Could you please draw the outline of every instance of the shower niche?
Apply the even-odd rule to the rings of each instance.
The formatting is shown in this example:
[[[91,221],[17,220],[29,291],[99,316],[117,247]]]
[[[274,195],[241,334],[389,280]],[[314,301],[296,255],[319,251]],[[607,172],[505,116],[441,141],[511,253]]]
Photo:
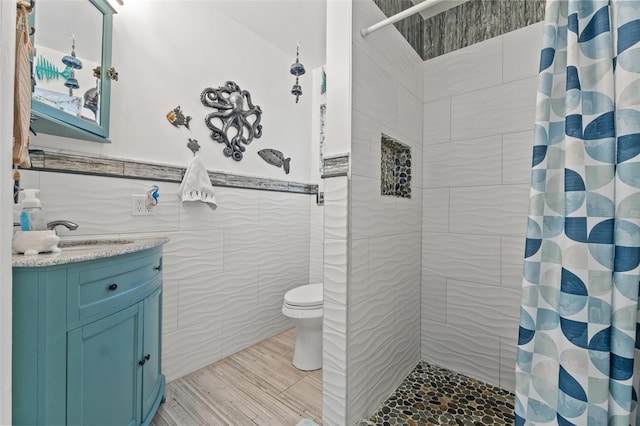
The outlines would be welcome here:
[[[411,148],[404,144],[382,133],[381,138],[381,183],[380,185],[381,195],[393,196],[403,198],[411,198]]]

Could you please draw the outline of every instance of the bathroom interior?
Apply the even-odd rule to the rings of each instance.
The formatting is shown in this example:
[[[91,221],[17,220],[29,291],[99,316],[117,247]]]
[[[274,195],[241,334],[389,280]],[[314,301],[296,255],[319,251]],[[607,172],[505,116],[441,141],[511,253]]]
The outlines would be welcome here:
[[[126,0],[114,6],[111,57],[119,78],[111,82],[108,142],[38,132],[30,138],[32,168],[20,168],[20,188],[37,189],[48,218],[78,223],[77,229],[56,228],[61,240],[115,238],[169,238],[162,250],[162,371],[168,384],[293,328],[293,321],[282,313],[284,294],[308,283],[323,283],[321,412],[304,416],[326,425],[354,425],[369,417],[421,360],[514,393],[515,369],[536,97],[545,0],[448,0],[363,37],[361,30],[414,5],[413,0],[347,0],[181,1]],[[225,154],[203,119],[212,111],[200,101],[203,89],[223,86],[234,81],[261,109],[262,134],[246,146],[240,161]],[[0,332],[0,424],[11,424],[12,260],[13,168],[4,160],[1,170]],[[196,155],[210,174],[215,194],[215,210],[205,202],[183,202],[180,197],[182,173]],[[0,2],[2,56],[0,75],[13,75],[16,9],[11,2]],[[12,141],[13,79],[0,80],[0,139]],[[159,198],[150,215],[132,215],[132,200],[156,186]],[[257,152],[271,147],[290,159],[290,170],[267,162]],[[384,162],[408,160],[402,183]],[[191,122],[172,123],[167,114],[177,107]],[[298,60],[307,71],[298,77],[289,71]],[[2,143],[0,158],[9,158],[12,144]],[[294,83],[302,89],[298,100],[291,92]],[[82,58],[82,39],[76,39],[75,49]],[[70,8],[88,0],[62,3]],[[198,152],[187,145],[198,140]]]

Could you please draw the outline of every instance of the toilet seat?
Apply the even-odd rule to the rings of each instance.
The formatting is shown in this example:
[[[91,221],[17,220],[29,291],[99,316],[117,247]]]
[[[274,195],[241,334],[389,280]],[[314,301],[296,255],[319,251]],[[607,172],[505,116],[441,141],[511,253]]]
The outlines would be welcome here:
[[[289,308],[305,310],[322,308],[323,302],[323,285],[321,284],[310,284],[297,287],[288,291],[284,297],[284,302]]]

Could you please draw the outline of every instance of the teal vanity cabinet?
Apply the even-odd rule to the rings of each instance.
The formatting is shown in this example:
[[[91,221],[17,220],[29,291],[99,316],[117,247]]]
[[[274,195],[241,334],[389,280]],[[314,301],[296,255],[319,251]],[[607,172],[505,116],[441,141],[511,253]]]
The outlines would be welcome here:
[[[154,247],[141,251],[85,261],[45,266],[13,267],[13,425],[148,425],[164,397],[165,378],[161,373],[162,247]]]
[[[35,84],[32,96],[32,127],[36,133],[42,133],[96,142],[109,142],[111,82],[117,79],[117,73],[111,64],[113,19],[115,11],[107,0],[85,0],[70,2],[66,0],[37,1],[34,12],[30,14],[30,24],[35,30],[31,41],[35,48],[33,55],[33,75]]]

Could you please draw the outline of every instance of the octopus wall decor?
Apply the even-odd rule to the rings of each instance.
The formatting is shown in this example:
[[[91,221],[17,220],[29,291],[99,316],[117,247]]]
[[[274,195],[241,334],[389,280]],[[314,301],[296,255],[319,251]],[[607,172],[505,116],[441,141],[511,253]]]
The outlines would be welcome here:
[[[205,124],[211,131],[210,137],[215,141],[226,145],[223,151],[224,155],[238,161],[242,160],[246,145],[250,144],[254,138],[260,138],[262,134],[262,127],[260,123],[262,111],[260,107],[252,103],[249,91],[243,90],[233,81],[227,81],[224,86],[216,88],[205,88],[202,92],[200,98],[204,105],[218,110],[205,116]]]

